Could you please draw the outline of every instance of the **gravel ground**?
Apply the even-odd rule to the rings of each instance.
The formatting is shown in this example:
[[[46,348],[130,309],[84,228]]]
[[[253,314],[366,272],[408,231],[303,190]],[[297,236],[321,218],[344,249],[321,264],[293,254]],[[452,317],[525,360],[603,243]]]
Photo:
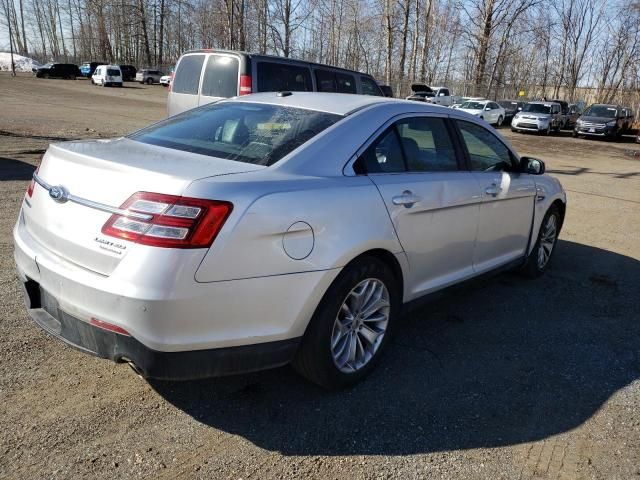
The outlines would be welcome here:
[[[0,75],[0,188],[5,206],[0,225],[0,478],[242,478],[275,479],[286,478],[369,479],[373,478],[558,479],[640,479],[640,161],[631,138],[616,143],[571,139],[567,133],[547,138],[503,132],[521,153],[546,159],[548,171],[561,179],[568,192],[568,214],[551,270],[535,282],[513,274],[501,275],[407,314],[382,365],[368,380],[349,390],[329,393],[305,382],[288,368],[240,376],[186,383],[145,382],[128,368],[82,354],[47,336],[27,318],[13,268],[11,230],[34,166],[49,142],[60,139],[119,135],[164,117],[166,89],[129,84],[123,89],[92,87],[86,80],[62,81]]]

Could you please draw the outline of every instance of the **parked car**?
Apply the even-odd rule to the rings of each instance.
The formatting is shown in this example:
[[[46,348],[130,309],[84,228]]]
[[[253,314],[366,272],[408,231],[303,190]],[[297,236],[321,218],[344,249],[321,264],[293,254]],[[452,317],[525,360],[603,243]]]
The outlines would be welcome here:
[[[169,115],[174,115],[191,108],[225,98],[258,92],[281,91],[308,91],[350,93],[379,96],[383,96],[383,92],[373,77],[365,73],[319,64],[280,57],[222,50],[197,50],[184,54],[178,61],[167,103]]]
[[[585,110],[576,122],[573,132],[573,137],[586,136],[604,137],[610,139],[615,138],[621,135],[624,129],[625,117],[623,114],[622,109],[619,105],[605,104],[593,104]]]
[[[455,103],[454,98],[451,94],[449,88],[440,86],[441,87],[430,87],[434,93],[434,97],[430,99],[430,103],[449,107]]]
[[[406,100],[418,101],[423,102],[428,102],[435,97],[435,92],[428,86],[424,84],[420,83],[413,83],[411,86],[412,94],[406,97]]]
[[[164,76],[160,77],[159,83],[163,86],[165,87],[169,87],[171,79],[171,75],[162,75]]]
[[[136,81],[142,84],[146,84],[150,85],[156,83],[160,83],[160,78],[165,74],[159,70],[149,69],[142,69],[136,73],[135,80]]]
[[[119,67],[121,71],[123,79],[123,81],[134,81],[136,77],[137,71],[137,69],[132,65],[119,65]]]
[[[531,132],[548,135],[553,131],[559,132],[565,120],[561,112],[561,107],[559,103],[544,101],[537,101],[525,104],[521,111],[515,115],[511,123],[511,130],[515,132]]]
[[[358,382],[373,369],[387,346],[404,304],[496,269],[519,268],[532,277],[547,271],[565,215],[566,195],[558,180],[545,175],[543,161],[519,156],[500,135],[475,116],[433,105],[356,95],[278,92],[219,101],[168,119],[123,138],[51,144],[29,186],[14,231],[15,259],[29,314],[47,332],[88,353],[131,365],[144,377],[174,380],[259,370],[292,362],[295,368],[312,381],[329,388]]]
[[[48,63],[40,67],[33,69],[37,78],[55,78],[74,79],[81,75],[77,65],[73,64],[53,63]]]
[[[457,109],[461,107],[461,105],[467,102],[472,101],[483,101],[487,100],[483,97],[460,97],[456,99],[455,103],[450,106],[450,108]]]
[[[106,62],[84,62],[79,68],[81,75],[90,79],[93,74],[98,66],[106,64]]]
[[[525,104],[525,102],[514,100],[503,100],[497,102],[500,106],[504,108],[505,110],[504,124],[509,125],[516,114],[521,111]]]
[[[123,77],[119,66],[115,65],[99,65],[91,78],[91,83],[97,85],[102,85],[103,87],[114,86],[122,87],[123,83]]]
[[[491,124],[498,126],[498,127],[502,125],[505,117],[505,109],[495,102],[488,100],[479,100],[475,101],[468,101],[464,103],[459,107],[457,109],[478,117]]]

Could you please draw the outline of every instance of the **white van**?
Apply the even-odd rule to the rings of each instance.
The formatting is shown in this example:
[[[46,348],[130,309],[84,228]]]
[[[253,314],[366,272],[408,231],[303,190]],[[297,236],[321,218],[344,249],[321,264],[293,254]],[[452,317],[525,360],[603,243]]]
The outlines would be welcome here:
[[[121,87],[123,84],[122,73],[119,66],[115,65],[101,65],[96,68],[94,73],[91,78],[91,82],[92,84],[105,86],[114,85]]]
[[[167,107],[169,116],[225,98],[258,92],[285,91],[308,91],[344,93],[385,96],[380,87],[373,77],[365,73],[319,64],[287,58],[235,51],[206,49],[187,52],[178,61],[173,78],[170,83]]]

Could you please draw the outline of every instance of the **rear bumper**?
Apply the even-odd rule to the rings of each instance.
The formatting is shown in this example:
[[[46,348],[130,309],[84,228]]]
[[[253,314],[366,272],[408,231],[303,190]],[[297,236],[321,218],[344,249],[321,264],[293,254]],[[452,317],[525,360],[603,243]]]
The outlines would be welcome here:
[[[147,347],[133,337],[102,329],[72,316],[60,309],[57,300],[51,296],[36,283],[31,280],[22,284],[29,316],[48,333],[83,352],[114,361],[130,363],[142,377],[166,380],[185,380],[203,378],[248,372],[281,366],[291,361],[298,347],[300,338],[244,346],[177,352],[163,352],[154,350]]]
[[[194,275],[205,253],[167,249],[148,250],[152,247],[136,246],[108,276],[95,273],[61,258],[37,242],[19,219],[14,231],[14,255],[18,277],[27,285],[34,283],[55,299],[57,310],[87,324],[94,318],[124,329],[140,344],[150,351],[169,353],[214,350],[271,343],[296,339],[303,335],[309,321],[322,297],[340,269],[201,283],[195,281]]]

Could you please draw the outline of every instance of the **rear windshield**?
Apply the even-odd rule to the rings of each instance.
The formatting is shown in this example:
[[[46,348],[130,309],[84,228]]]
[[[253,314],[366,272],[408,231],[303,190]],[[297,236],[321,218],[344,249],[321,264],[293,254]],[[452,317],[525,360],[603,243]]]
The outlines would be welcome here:
[[[238,95],[239,60],[234,57],[215,55],[211,55],[207,62],[202,87],[201,94],[205,96],[220,97],[230,97]]]
[[[116,69],[107,69],[107,75],[110,76],[120,76],[120,70]]]
[[[282,91],[313,91],[310,69],[302,66],[271,62],[264,62],[262,61],[257,63],[257,75],[258,77],[257,88],[259,92]]]
[[[175,93],[190,94],[197,94],[200,81],[202,66],[204,59],[204,55],[187,55],[182,58],[179,65],[173,81],[172,90]]]
[[[537,113],[541,113],[546,114],[551,112],[551,106],[549,105],[537,104],[526,104],[523,108],[522,112]]]
[[[214,157],[267,166],[273,164],[342,118],[340,115],[280,106],[238,102],[223,102],[208,105],[177,115],[129,136],[130,139],[145,143]]]

